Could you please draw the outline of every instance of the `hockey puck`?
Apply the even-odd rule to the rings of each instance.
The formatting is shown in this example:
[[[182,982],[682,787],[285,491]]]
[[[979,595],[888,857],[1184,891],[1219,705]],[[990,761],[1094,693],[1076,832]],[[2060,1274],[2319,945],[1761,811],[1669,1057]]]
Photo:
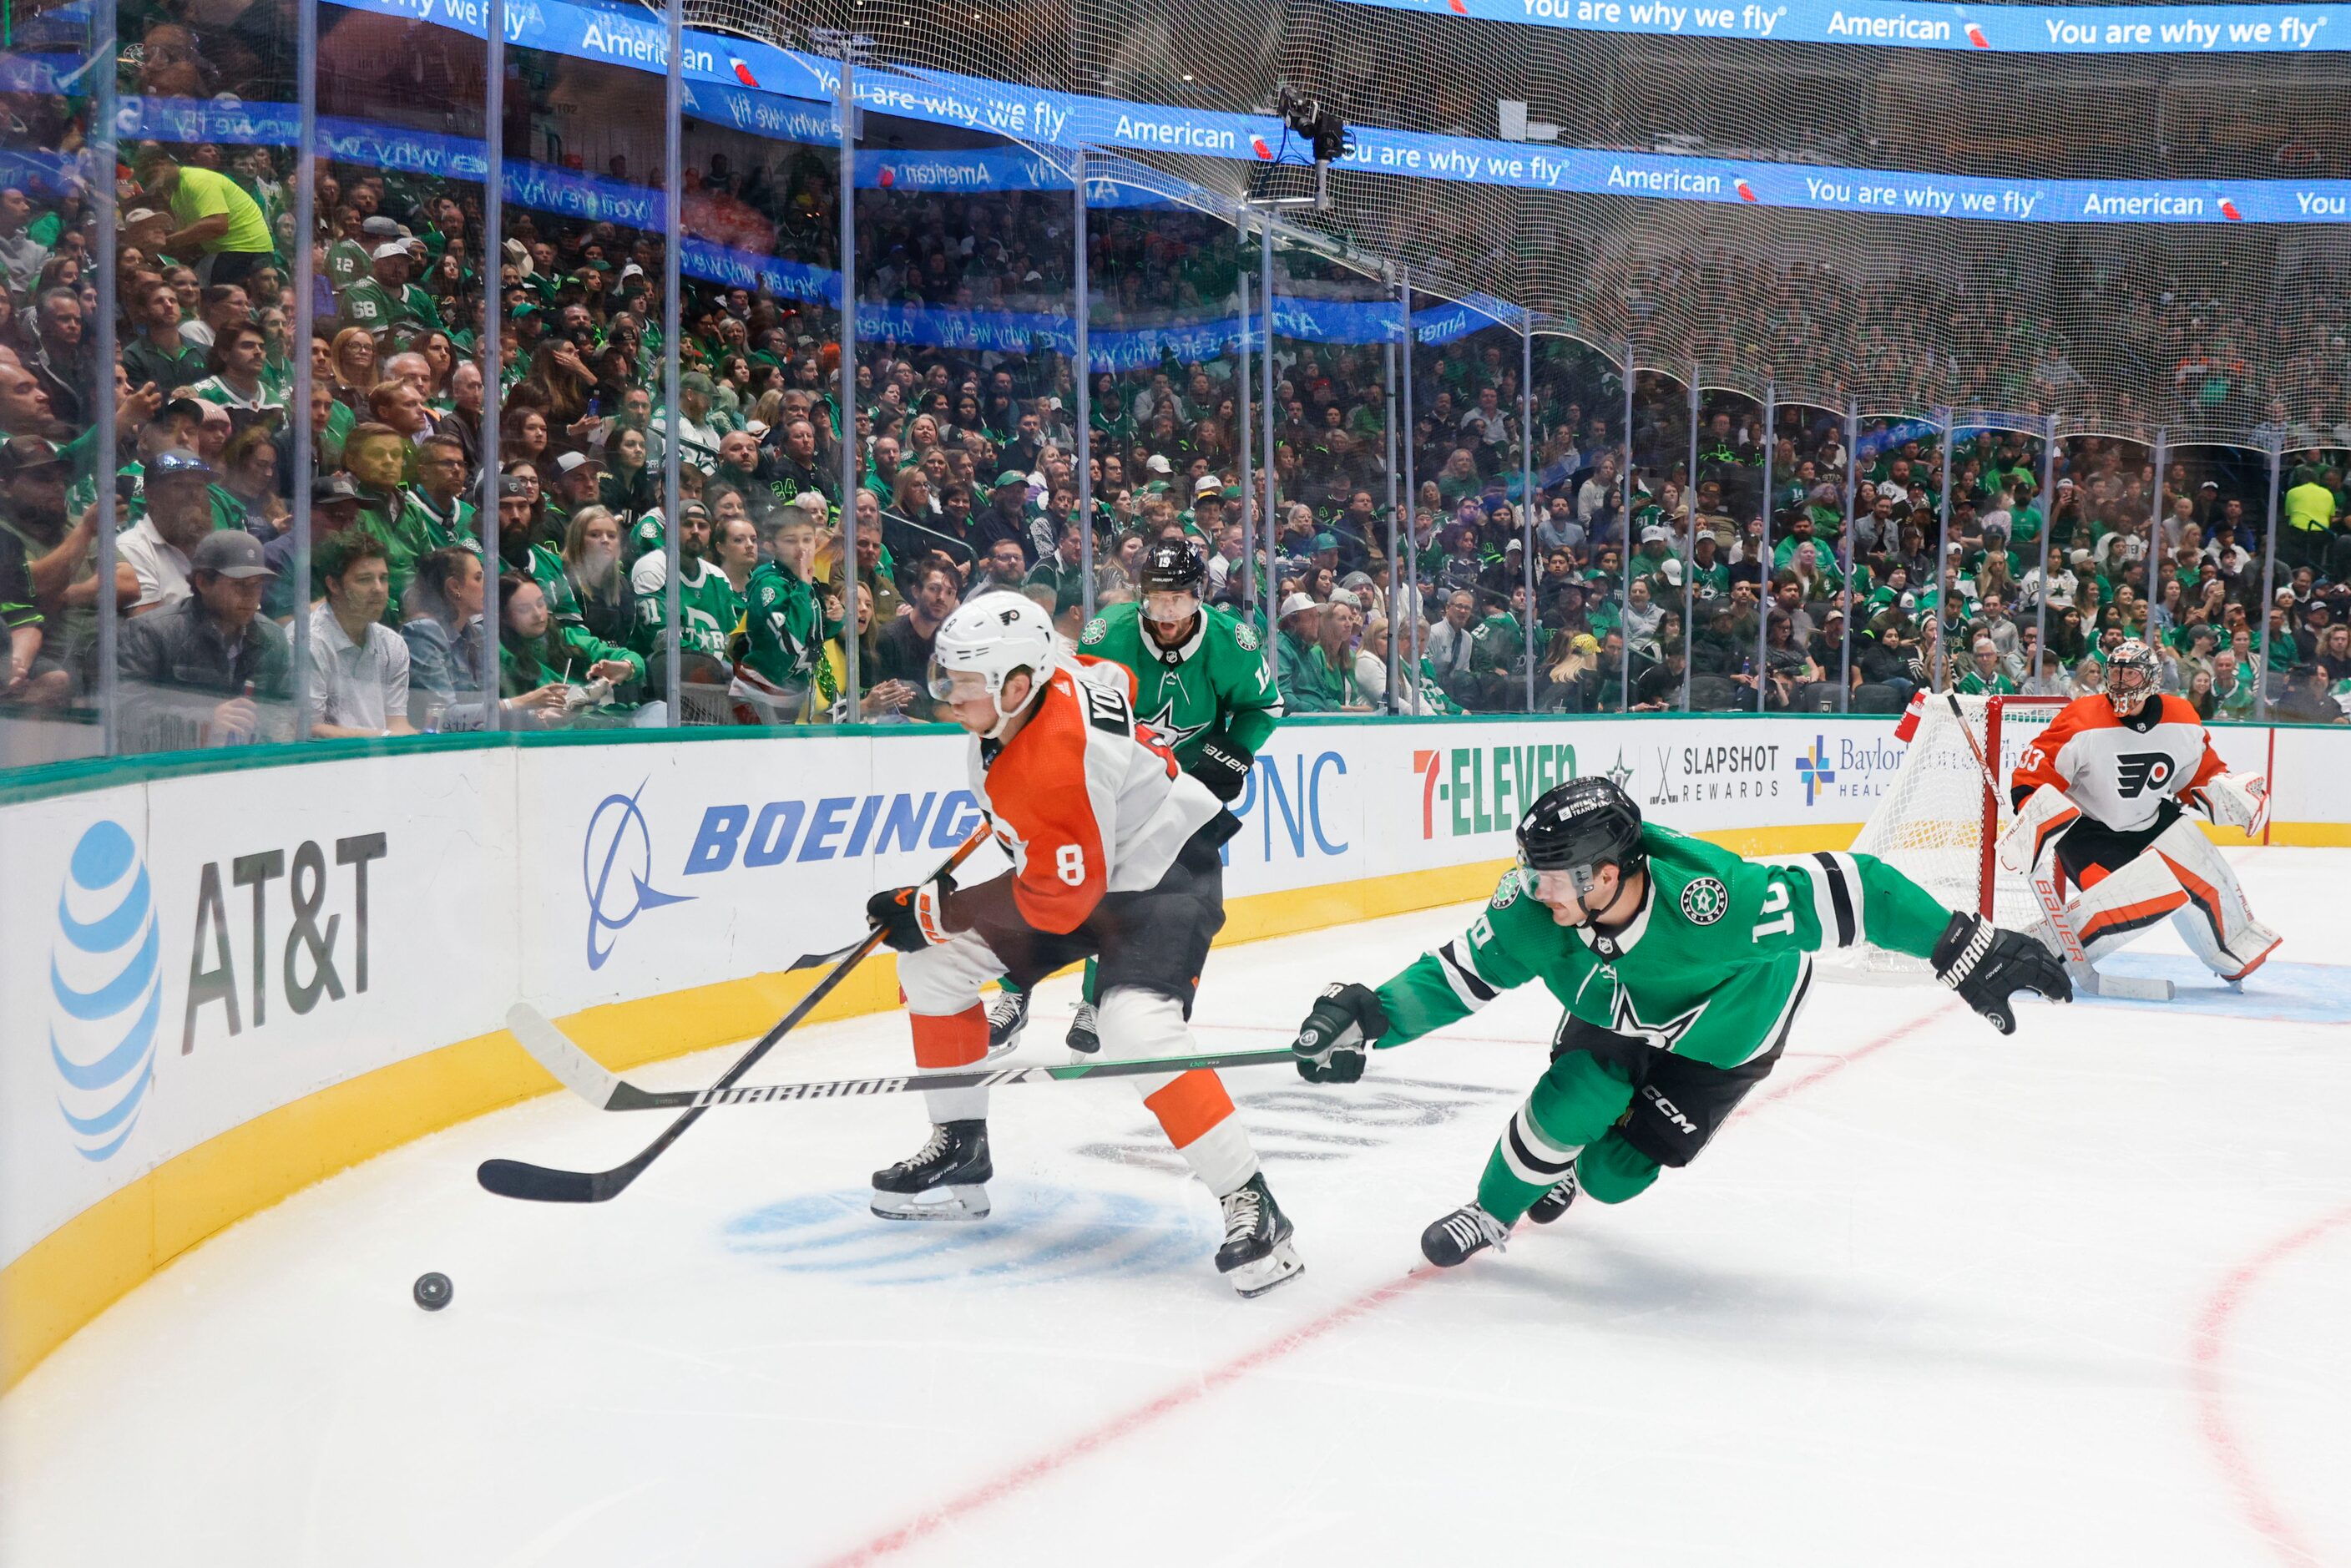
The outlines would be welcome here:
[[[416,1305],[428,1312],[438,1312],[450,1303],[454,1294],[454,1288],[448,1277],[439,1272],[427,1272],[418,1277],[413,1287],[412,1293]]]

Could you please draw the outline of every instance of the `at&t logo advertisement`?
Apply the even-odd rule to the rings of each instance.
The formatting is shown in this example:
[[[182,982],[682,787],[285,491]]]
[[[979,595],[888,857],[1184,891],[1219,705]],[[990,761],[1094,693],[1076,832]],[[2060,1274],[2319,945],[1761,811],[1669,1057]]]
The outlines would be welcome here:
[[[57,904],[57,934],[52,948],[49,1049],[59,1080],[58,1104],[74,1146],[87,1161],[105,1161],[120,1150],[135,1129],[153,1076],[155,1043],[162,1009],[161,936],[151,878],[131,833],[113,821],[100,821],[85,831],[72,853]]]

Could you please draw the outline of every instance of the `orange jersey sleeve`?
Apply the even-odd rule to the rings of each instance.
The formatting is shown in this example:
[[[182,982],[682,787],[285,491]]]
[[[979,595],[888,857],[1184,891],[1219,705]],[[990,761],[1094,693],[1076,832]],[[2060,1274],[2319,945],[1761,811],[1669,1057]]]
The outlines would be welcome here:
[[[1040,931],[1064,935],[1086,921],[1108,889],[1108,859],[1088,786],[1087,722],[1082,702],[1068,684],[1076,677],[1059,671],[1048,698],[988,770],[987,795],[1000,825],[1008,829],[1017,847],[1012,900],[1021,918]]]

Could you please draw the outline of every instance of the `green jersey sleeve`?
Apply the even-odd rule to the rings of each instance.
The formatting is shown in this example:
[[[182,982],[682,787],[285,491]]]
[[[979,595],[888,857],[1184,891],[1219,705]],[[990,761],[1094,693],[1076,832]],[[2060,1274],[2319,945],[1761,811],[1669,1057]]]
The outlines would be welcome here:
[[[1254,629],[1216,612],[1205,612],[1212,617],[1205,651],[1211,685],[1218,698],[1224,728],[1236,747],[1254,756],[1270,737],[1283,711],[1280,694]]]
[[[1952,912],[1907,877],[1873,855],[1823,852],[1784,862],[1750,862],[1733,883],[1734,929],[1745,928],[1758,952],[1772,954],[1869,945],[1923,958],[1929,956]]]
[[[1503,992],[1538,978],[1545,928],[1555,926],[1548,913],[1531,898],[1520,895],[1515,869],[1508,873],[1489,903],[1463,934],[1414,960],[1375,990],[1390,1027],[1376,1044],[1381,1049],[1406,1043],[1471,1014]]]

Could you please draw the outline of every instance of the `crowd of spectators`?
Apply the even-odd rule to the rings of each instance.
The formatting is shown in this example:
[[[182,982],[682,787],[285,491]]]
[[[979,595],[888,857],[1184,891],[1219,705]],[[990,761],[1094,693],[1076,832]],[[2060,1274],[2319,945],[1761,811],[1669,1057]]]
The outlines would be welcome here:
[[[1080,486],[1074,365],[1046,348],[982,350],[860,338],[851,408],[841,408],[837,329],[825,308],[758,288],[686,279],[677,407],[664,404],[660,235],[512,206],[486,291],[480,185],[320,158],[315,164],[315,332],[296,341],[292,152],[266,147],[140,142],[122,149],[116,255],[99,257],[90,202],[31,181],[0,189],[0,606],[11,638],[0,716],[86,713],[99,690],[98,605],[113,597],[122,743],[137,748],[441,730],[524,726],[925,721],[930,638],[958,601],[982,592],[1029,594],[1074,639],[1086,612],[1134,596],[1144,550],[1171,535],[1196,541],[1213,601],[1259,622],[1291,712],[1893,710],[1920,684],[2057,695],[2099,689],[2103,652],[2127,636],[2157,647],[2165,682],[2211,716],[2340,721],[2351,702],[2351,427],[2279,411],[2285,458],[2274,562],[2264,558],[2267,468],[2192,454],[2154,475],[2145,445],[2093,435],[2062,440],[2050,496],[2038,437],[1965,431],[1952,448],[1903,420],[1865,420],[1856,452],[1834,412],[1708,393],[1694,444],[1679,383],[1640,377],[1628,433],[1617,371],[1570,339],[1540,340],[1526,431],[1518,339],[1498,329],[1418,349],[1391,472],[1392,389],[1378,345],[1274,339],[1271,437],[1245,466],[1240,359],[1225,350],[1091,375],[1090,482]],[[867,193],[859,202],[860,297],[874,305],[994,312],[1070,287],[1066,196]],[[1222,316],[1253,253],[1197,214],[1108,213],[1092,228],[1098,329],[1184,326]],[[838,194],[829,152],[771,146],[768,163],[714,152],[689,172],[688,226],[770,254],[821,262]],[[1624,289],[1751,291],[1757,340],[1802,356],[1808,311],[1836,308],[1833,268],[1754,271],[1694,254],[1611,276]],[[2009,407],[2055,395],[2058,362],[2036,329],[1979,291],[1966,319],[2011,342]],[[312,373],[309,581],[295,581],[293,371],[303,354]],[[167,20],[141,37],[141,70],[204,59],[203,35]],[[680,455],[678,626],[668,626],[664,461]],[[1277,288],[1310,298],[1336,287],[1309,256],[1283,256]],[[99,268],[114,277],[116,363],[96,363]],[[98,581],[99,486],[116,496],[115,580]],[[63,99],[16,104],[18,121],[76,141]],[[2227,369],[2184,360],[2147,396],[2170,396]],[[487,309],[502,323],[495,398],[477,358]],[[99,399],[112,400],[119,450],[97,451]],[[1918,294],[1917,319],[1950,321],[1949,297]],[[683,711],[665,705],[674,656]]]

